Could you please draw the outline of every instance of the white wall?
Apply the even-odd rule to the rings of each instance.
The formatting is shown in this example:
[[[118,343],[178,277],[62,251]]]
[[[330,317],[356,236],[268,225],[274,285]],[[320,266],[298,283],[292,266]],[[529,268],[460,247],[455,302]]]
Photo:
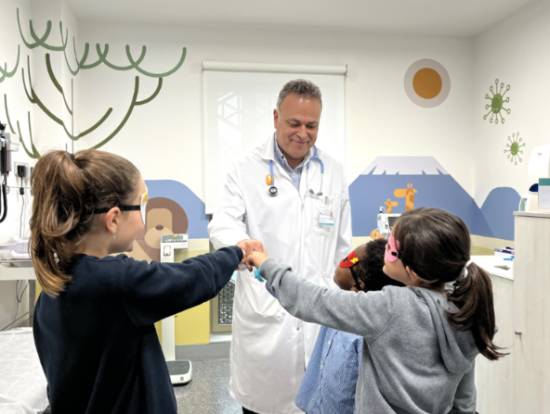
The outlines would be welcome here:
[[[550,35],[550,9],[547,2],[541,2],[524,10],[477,37],[474,48],[474,95],[472,103],[474,115],[475,150],[472,155],[475,165],[476,188],[475,197],[479,204],[494,187],[503,186],[512,187],[521,194],[526,192],[529,184],[527,178],[527,161],[533,146],[550,143],[550,119],[547,105],[550,88],[550,51],[547,46]],[[492,375],[490,384],[498,384],[500,388],[490,386],[485,391],[478,389],[478,408],[480,412],[512,412],[514,399],[512,367],[514,354],[495,364],[480,360],[479,381],[484,382],[484,375]],[[510,115],[506,115],[504,124],[492,124],[482,119],[485,109],[484,97],[496,77],[510,85]],[[503,152],[508,136],[517,131],[526,143],[522,162],[517,165],[510,163]],[[502,320],[497,337],[498,345],[510,348],[513,342],[511,321],[503,319],[497,313],[497,320]],[[502,290],[503,285],[499,287],[496,283],[495,303],[505,305],[502,298],[510,295]]]
[[[19,6],[22,19],[26,19],[30,12],[30,1],[22,1],[2,0],[3,17],[0,26],[0,65],[7,63],[8,70],[12,69],[16,63],[17,51],[17,46],[21,45],[21,53],[20,64],[24,61],[25,51],[19,37],[17,26],[15,10]],[[4,107],[4,94],[8,96],[9,113],[16,129],[15,119],[20,118],[25,121],[21,125],[22,129],[27,127],[26,117],[26,98],[20,84],[20,75],[19,70],[13,77],[6,79],[0,83],[0,122],[7,124],[7,119]],[[0,282],[0,328],[21,316],[26,311],[27,305],[26,300],[17,307],[16,296],[16,282]],[[8,197],[8,214],[5,221],[0,224],[0,245],[11,238],[19,236],[20,216],[23,204],[22,199],[17,190],[11,188]],[[29,159],[24,153],[22,149],[12,153],[12,161],[24,162],[29,163]],[[16,181],[13,172],[8,178],[8,186],[16,186]],[[18,141],[18,136],[11,135],[12,140]],[[10,132],[9,125],[5,132]],[[30,205],[29,198],[26,205]],[[29,217],[27,208],[26,216]]]
[[[173,179],[184,183],[200,196],[203,192],[202,164],[201,64],[203,60],[304,64],[345,64],[350,67],[346,85],[346,101],[349,161],[347,167],[353,179],[376,157],[382,155],[434,155],[468,192],[474,191],[473,165],[464,161],[471,158],[474,144],[472,122],[472,40],[456,38],[398,37],[319,31],[305,31],[289,28],[227,29],[166,26],[111,24],[77,21],[62,0],[46,4],[33,0],[31,14],[38,33],[43,32],[47,18],[53,22],[52,43],[58,40],[58,23],[60,19],[78,39],[78,54],[82,53],[84,41],[91,44],[90,61],[96,60],[95,43],[109,43],[110,49],[109,60],[119,65],[128,64],[124,49],[128,43],[136,57],[142,45],[147,45],[147,54],[141,66],[150,71],[162,72],[174,67],[183,46],[187,47],[187,58],[182,68],[165,79],[162,91],[151,103],[136,107],[124,128],[104,149],[124,155],[138,165],[146,179]],[[136,71],[120,72],[101,65],[95,69],[82,71],[75,77],[76,131],[87,129],[110,107],[114,110],[108,120],[96,131],[75,144],[76,150],[95,145],[115,128],[124,116],[131,100]],[[404,75],[410,64],[421,58],[433,58],[445,66],[451,78],[451,91],[446,101],[439,107],[428,109],[417,106],[409,100],[404,90]],[[26,126],[26,111],[31,110],[35,143],[40,152],[53,148],[64,148],[71,143],[60,128],[21,95],[17,115]],[[36,90],[52,110],[70,124],[61,99],[44,71],[44,50],[34,50],[33,55],[33,78]],[[19,40],[15,19],[8,18],[0,36],[8,51]],[[71,77],[67,70],[62,53],[51,53],[55,71],[68,91]],[[157,80],[141,75],[139,100],[149,96],[157,85]],[[0,238],[13,234],[16,224],[14,207],[2,229]],[[22,91],[19,79],[13,86]],[[0,323],[6,315],[0,309]],[[0,304],[9,302],[0,295]],[[265,131],[266,137],[273,131]]]
[[[32,131],[39,149],[43,151],[54,144],[64,148],[65,140],[62,145],[56,138],[62,136],[58,127],[35,106],[29,102],[24,91],[21,73],[21,69],[24,69],[27,82],[27,89],[30,93],[28,80],[27,57],[30,57],[30,66],[32,75],[33,87],[38,95],[54,113],[69,122],[68,115],[64,109],[61,97],[52,85],[45,69],[43,48],[27,49],[19,34],[16,18],[16,8],[20,9],[21,25],[26,40],[31,41],[28,19],[32,19],[37,36],[41,36],[45,29],[47,20],[52,20],[53,26],[48,44],[59,44],[60,40],[58,24],[59,20],[69,21],[72,26],[76,24],[70,11],[62,7],[61,0],[46,3],[39,1],[21,1],[3,0],[2,7],[5,12],[0,29],[0,63],[6,62],[10,70],[16,62],[17,47],[20,47],[20,61],[16,75],[0,83],[0,119],[3,123],[8,124],[4,106],[4,94],[7,94],[10,119],[16,134],[11,134],[11,138],[19,147],[18,151],[12,153],[12,162],[23,162],[31,166],[36,161],[27,156],[21,144],[16,122],[19,121],[24,142],[30,148],[28,113],[30,111]],[[19,236],[19,230],[22,202],[17,189],[10,189],[8,204],[9,208],[6,221],[1,224],[0,243]],[[69,83],[62,54],[50,52],[52,56],[52,65],[65,89],[69,89]],[[8,186],[17,186],[17,181],[13,170],[8,178]],[[28,222],[30,210],[25,211],[24,235],[28,235]],[[6,132],[11,132],[8,125]]]
[[[63,52],[47,50],[42,47],[37,47],[30,52],[32,64],[32,74],[33,86],[37,95],[51,112],[65,122],[70,131],[71,117],[65,106],[61,93],[55,88],[46,69],[45,58],[46,52],[50,55],[53,73],[65,92],[67,99],[70,104],[70,80],[72,76],[68,69]],[[59,22],[63,23],[63,31],[68,30],[67,56],[70,63],[73,64],[73,35],[78,42],[78,30],[77,23],[70,9],[66,7],[63,0],[53,0],[46,2],[38,0],[32,0],[32,6],[31,17],[37,34],[41,35],[44,31],[48,20],[52,21],[52,28],[46,44],[58,46],[62,44]],[[62,128],[50,118],[36,105],[32,105],[27,102],[27,106],[31,108],[33,131],[36,146],[41,153],[51,149],[71,149],[71,142],[64,133]],[[25,20],[24,33],[27,39],[31,39],[28,24]]]
[[[81,41],[108,42],[123,64],[123,47],[128,42],[136,53],[141,44],[147,44],[148,54],[143,63],[144,67],[161,71],[171,68],[177,60],[181,46],[188,47],[187,59],[182,69],[166,79],[164,89],[157,98],[146,106],[137,107],[126,127],[105,149],[123,154],[138,164],[147,179],[169,178],[181,181],[198,194],[202,194],[201,157],[201,61],[208,60],[251,62],[320,64],[348,64],[349,68],[346,89],[346,101],[349,153],[353,153],[348,166],[354,178],[378,155],[434,155],[453,176],[470,192],[474,189],[473,166],[463,161],[471,156],[473,130],[471,126],[472,43],[466,39],[396,37],[304,31],[289,29],[242,30],[238,29],[225,30],[154,26],[113,25],[85,22],[80,25]],[[103,68],[98,71],[86,71],[78,78],[80,125],[83,129],[101,115],[107,106],[112,106],[119,113],[113,118],[120,119],[130,99],[133,79],[131,73],[122,73]],[[433,58],[441,62],[449,72],[452,84],[450,95],[442,106],[430,109],[418,107],[409,100],[404,91],[404,75],[409,65],[419,58]],[[156,84],[152,79],[143,79],[146,90],[152,91]],[[79,148],[92,144],[94,139],[79,143]],[[265,131],[266,137],[273,131]]]
[[[66,140],[61,144],[53,138],[61,136],[57,126],[34,105],[29,102],[24,92],[21,73],[23,67],[28,81],[27,55],[29,57],[34,89],[38,96],[43,100],[50,110],[70,124],[70,117],[65,109],[60,95],[52,85],[45,69],[44,58],[46,50],[40,47],[30,50],[26,47],[19,34],[16,17],[16,11],[19,7],[21,27],[26,40],[33,43],[30,33],[29,20],[33,21],[34,29],[39,37],[43,34],[48,20],[52,20],[52,29],[47,43],[57,45],[61,44],[58,24],[60,20],[64,22],[64,27],[69,26],[71,35],[76,32],[76,22],[70,10],[66,8],[61,0],[56,0],[45,2],[38,0],[2,0],[3,19],[0,28],[0,63],[7,62],[9,70],[15,64],[18,44],[21,52],[19,66],[16,75],[0,83],[0,120],[7,124],[7,117],[4,106],[4,93],[8,98],[8,105],[11,122],[17,134],[11,134],[11,139],[18,143],[20,139],[16,124],[19,120],[23,138],[26,145],[30,147],[28,111],[31,117],[31,126],[35,140],[46,144],[40,150],[54,146],[64,148]],[[8,196],[8,215],[5,221],[0,224],[0,244],[14,238],[28,237],[31,199],[29,188],[25,189],[25,208],[18,189],[12,187]],[[18,307],[16,301],[16,282],[0,282],[0,328],[23,314],[28,310],[27,294],[23,295],[23,301]],[[70,79],[65,68],[64,58],[61,53],[51,52],[53,70],[65,90],[69,89]],[[12,161],[25,163],[31,167],[36,161],[27,156],[21,143],[18,150],[12,153]],[[8,179],[8,186],[15,187],[18,183],[13,170]],[[30,86],[27,81],[27,89],[30,93]],[[20,232],[21,221],[23,231]],[[19,284],[20,292],[23,285]]]
[[[521,194],[526,192],[529,184],[527,178],[527,159],[534,146],[550,142],[550,119],[547,105],[550,88],[550,51],[547,46],[550,35],[550,9],[547,2],[541,2],[502,22],[492,29],[476,38],[474,52],[474,94],[472,104],[474,112],[474,129],[475,137],[472,157],[475,161],[476,192],[475,197],[478,203],[483,201],[491,189],[498,186],[507,186],[512,187]],[[510,85],[510,115],[505,115],[505,123],[496,125],[482,119],[482,115],[486,112],[484,97],[496,77]],[[521,164],[514,165],[505,157],[504,150],[508,136],[518,131],[526,144]]]
[[[5,79],[0,84],[0,119],[3,124],[8,124],[4,104],[4,95],[7,95],[9,113],[13,126],[17,132],[15,121],[20,118],[21,129],[27,130],[27,118],[26,114],[27,100],[21,86],[21,78],[20,69],[22,64],[26,63],[26,49],[20,39],[17,27],[15,10],[19,7],[22,20],[28,18],[30,7],[30,2],[3,0],[7,4],[2,8],[7,11],[0,26],[0,65],[6,63],[9,71],[15,66],[18,47],[20,45],[20,60],[17,73],[13,77]],[[19,236],[19,218],[21,207],[21,199],[17,191],[11,190],[8,196],[8,215],[6,219],[0,226],[0,243],[8,240],[12,235]],[[12,161],[30,162],[28,158],[21,147],[20,150],[12,153]],[[16,186],[15,176],[12,171],[8,178],[8,186]],[[17,143],[19,139],[18,135],[11,134],[11,139]],[[5,131],[10,132],[9,125]]]

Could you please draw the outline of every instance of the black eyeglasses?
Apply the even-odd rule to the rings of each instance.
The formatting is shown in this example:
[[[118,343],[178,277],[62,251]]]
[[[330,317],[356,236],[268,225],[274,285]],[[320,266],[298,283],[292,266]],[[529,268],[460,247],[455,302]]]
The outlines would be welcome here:
[[[101,214],[106,213],[112,208],[117,207],[122,211],[137,211],[141,210],[141,205],[131,205],[119,204],[121,205],[116,205],[112,207],[110,207],[98,208],[93,210],[93,214]]]
[[[108,212],[111,208],[118,207],[122,211],[140,211],[142,221],[145,225],[146,219],[147,208],[148,198],[148,193],[146,190],[141,196],[140,204],[134,205],[122,204],[118,204],[114,206],[110,207],[97,208],[93,210],[93,214],[100,214]]]

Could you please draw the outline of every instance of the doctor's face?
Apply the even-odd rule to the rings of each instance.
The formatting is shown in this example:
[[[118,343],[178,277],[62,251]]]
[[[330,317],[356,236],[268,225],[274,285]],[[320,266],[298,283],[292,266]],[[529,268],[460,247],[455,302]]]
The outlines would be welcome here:
[[[321,104],[319,100],[315,98],[306,97],[293,94],[289,94],[282,102],[279,108],[274,110],[274,127],[276,131],[276,136],[277,142],[288,162],[290,166],[294,168],[300,164],[316,141],[317,137],[321,112]]]

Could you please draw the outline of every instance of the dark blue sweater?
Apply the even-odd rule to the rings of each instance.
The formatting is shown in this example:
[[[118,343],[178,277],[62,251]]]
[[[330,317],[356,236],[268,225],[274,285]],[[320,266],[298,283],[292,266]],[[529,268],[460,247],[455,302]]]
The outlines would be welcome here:
[[[231,247],[175,264],[139,261],[123,256],[99,258],[82,255],[76,257],[70,269],[72,280],[58,297],[54,298],[42,293],[37,302],[34,319],[34,335],[36,346],[48,383],[48,396],[53,414],[176,413],[177,407],[166,364],[154,326],[154,322],[213,298],[230,278],[242,258],[242,250],[237,247]]]

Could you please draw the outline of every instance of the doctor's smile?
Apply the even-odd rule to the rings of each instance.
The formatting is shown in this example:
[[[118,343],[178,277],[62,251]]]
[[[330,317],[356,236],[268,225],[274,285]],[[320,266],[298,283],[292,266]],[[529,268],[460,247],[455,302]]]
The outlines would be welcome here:
[[[316,142],[318,132],[322,106],[321,101],[313,97],[293,93],[287,95],[277,103],[277,107],[274,111],[274,126],[277,145],[284,156],[285,160],[292,169],[297,168],[305,159]]]

